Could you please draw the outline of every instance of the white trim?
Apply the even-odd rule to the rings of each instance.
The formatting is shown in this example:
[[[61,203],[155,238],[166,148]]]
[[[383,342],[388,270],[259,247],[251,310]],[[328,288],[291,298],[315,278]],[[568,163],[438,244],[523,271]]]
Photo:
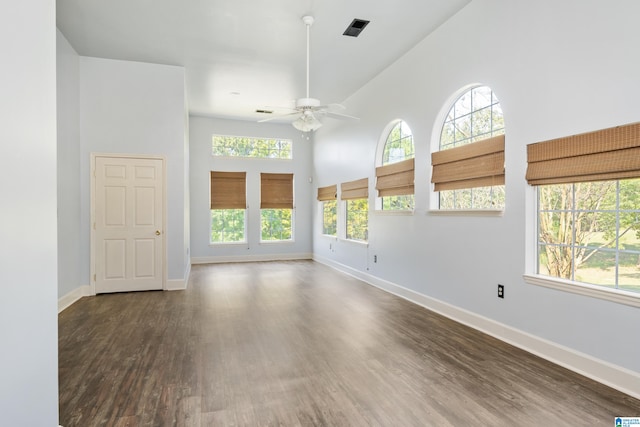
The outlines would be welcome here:
[[[415,209],[405,210],[395,209],[397,210],[389,210],[377,209],[371,212],[372,216],[411,216],[415,214]]]
[[[488,217],[500,217],[504,216],[504,209],[462,209],[458,210],[452,209],[433,209],[426,212],[429,215],[454,216],[465,216]]]
[[[312,253],[294,253],[290,254],[272,254],[256,255],[234,256],[220,256],[198,257],[191,257],[191,264],[208,264],[223,263],[246,262],[275,261],[300,260],[308,260],[312,259]]]
[[[640,399],[640,373],[621,367],[525,332],[512,327],[414,291],[320,256],[314,255],[314,260],[361,280],[368,284],[405,299],[460,323],[473,328],[535,355],[634,397]]]
[[[535,274],[524,274],[523,277],[526,283],[581,295],[605,300],[635,307],[640,307],[640,293],[636,293],[617,289],[611,289],[606,287],[594,285],[541,275]]]
[[[189,282],[191,270],[191,263],[188,263],[185,273],[184,279],[171,279],[167,280],[167,287],[163,290],[169,291],[173,291],[186,290]]]
[[[83,297],[95,295],[92,291],[91,285],[84,285],[86,286],[81,286],[73,290],[67,294],[59,298],[58,303],[58,313],[60,313],[77,301]]]

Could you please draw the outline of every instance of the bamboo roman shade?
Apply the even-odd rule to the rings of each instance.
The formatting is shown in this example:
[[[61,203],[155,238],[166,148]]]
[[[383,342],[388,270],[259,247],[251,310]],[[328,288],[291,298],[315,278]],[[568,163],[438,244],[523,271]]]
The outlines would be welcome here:
[[[327,201],[336,200],[337,196],[337,185],[331,185],[333,186],[319,187],[318,189],[317,200],[320,201]]]
[[[376,168],[376,187],[379,197],[396,196],[414,194],[414,177],[415,159],[410,159]]]
[[[640,177],[640,123],[636,123],[537,143],[527,145],[527,156],[528,164],[526,178],[529,184],[534,185],[568,183]]]
[[[432,165],[433,169],[431,182],[435,184],[434,191],[450,190],[488,186],[501,185],[505,183],[504,153],[505,143],[505,135],[494,137],[465,145],[432,153]]]
[[[269,173],[261,173],[261,209],[293,209],[293,174]]]
[[[210,192],[210,209],[246,209],[246,172],[228,172],[210,171]]]
[[[361,179],[344,183],[341,184],[341,200],[347,200],[368,198],[368,178]]]

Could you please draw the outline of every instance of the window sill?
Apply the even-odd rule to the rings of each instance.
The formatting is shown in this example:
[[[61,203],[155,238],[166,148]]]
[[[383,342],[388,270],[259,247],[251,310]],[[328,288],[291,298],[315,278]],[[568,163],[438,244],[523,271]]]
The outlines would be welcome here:
[[[414,214],[414,210],[375,210],[371,213],[376,216],[411,216]]]
[[[622,290],[605,288],[601,286],[582,283],[535,274],[526,274],[522,276],[527,284],[535,285],[595,298],[601,299],[617,303],[636,307],[640,307],[640,294]]]
[[[337,236],[333,235],[324,234],[320,234],[320,236],[326,239],[328,239],[336,241],[338,240]]]
[[[470,216],[495,217],[502,217],[504,214],[504,210],[495,209],[479,209],[453,210],[435,209],[433,210],[428,210],[426,214],[431,215],[454,216]]]
[[[359,246],[368,247],[369,242],[349,239],[344,238],[346,239],[338,239],[341,241],[346,243],[355,245]]]
[[[260,241],[259,244],[262,245],[275,245],[290,244],[294,244],[295,242],[295,240],[268,240],[266,241]]]
[[[248,246],[248,242],[210,242],[209,245],[210,247],[229,246]]]

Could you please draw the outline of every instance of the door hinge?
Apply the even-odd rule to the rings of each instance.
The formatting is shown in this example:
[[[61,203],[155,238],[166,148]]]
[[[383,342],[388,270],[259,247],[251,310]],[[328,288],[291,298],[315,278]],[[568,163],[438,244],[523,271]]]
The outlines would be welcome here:
[[[96,282],[96,274],[94,274],[93,277],[94,282]]]
[[[93,225],[93,229],[96,230],[96,224],[94,221]]]

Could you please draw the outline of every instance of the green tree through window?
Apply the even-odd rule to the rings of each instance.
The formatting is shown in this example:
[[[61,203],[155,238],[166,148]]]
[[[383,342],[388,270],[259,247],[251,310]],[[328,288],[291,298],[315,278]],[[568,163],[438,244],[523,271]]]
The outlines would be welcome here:
[[[351,240],[366,241],[368,240],[368,199],[354,199],[352,200],[346,200],[346,207],[347,214],[346,223],[346,238]]]
[[[292,209],[261,209],[261,241],[279,241],[292,240],[293,229],[292,228]]]
[[[245,242],[245,225],[246,209],[213,209],[211,212],[211,230],[210,243],[230,243]]]
[[[330,201],[325,201],[322,203],[323,211],[323,234],[327,235],[336,236],[337,234],[337,200],[332,200]]]
[[[255,138],[231,136],[226,136],[214,135],[212,143],[212,155],[216,156],[241,157],[279,159],[292,159],[292,141],[280,139]]]
[[[640,179],[626,179],[628,180],[589,182],[538,186],[538,272],[544,275],[631,291],[640,292]]]

